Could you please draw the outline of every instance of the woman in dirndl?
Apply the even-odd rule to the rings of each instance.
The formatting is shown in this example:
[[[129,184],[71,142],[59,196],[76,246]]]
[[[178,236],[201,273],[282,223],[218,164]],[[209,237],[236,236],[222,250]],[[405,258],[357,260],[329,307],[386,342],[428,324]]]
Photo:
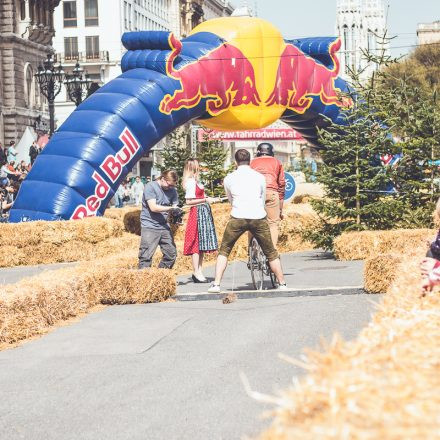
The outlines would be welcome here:
[[[190,159],[186,161],[183,175],[183,187],[185,191],[186,204],[191,206],[188,219],[185,233],[184,248],[184,255],[191,255],[192,259],[193,270],[192,279],[194,283],[204,283],[208,282],[203,274],[202,269],[204,253],[215,252],[218,248],[218,243],[212,214],[211,209],[209,204],[219,200],[216,198],[206,197],[203,184],[200,181],[200,169],[198,160],[194,159]]]

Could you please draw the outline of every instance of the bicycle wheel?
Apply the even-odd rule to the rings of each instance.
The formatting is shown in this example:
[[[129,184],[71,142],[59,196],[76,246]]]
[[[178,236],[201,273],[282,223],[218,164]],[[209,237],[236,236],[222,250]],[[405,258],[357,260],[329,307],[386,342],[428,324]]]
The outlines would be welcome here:
[[[252,237],[249,247],[249,265],[251,272],[251,276],[254,287],[257,290],[262,290],[264,283],[264,273],[266,264],[266,260],[264,255],[256,239]]]

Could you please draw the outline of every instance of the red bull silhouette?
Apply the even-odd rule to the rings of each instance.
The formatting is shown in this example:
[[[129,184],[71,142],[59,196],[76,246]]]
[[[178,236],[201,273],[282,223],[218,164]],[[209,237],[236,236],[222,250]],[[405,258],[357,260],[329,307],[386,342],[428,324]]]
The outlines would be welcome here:
[[[192,108],[198,105],[202,99],[207,98],[207,112],[215,117],[232,106],[252,104],[258,106],[261,101],[255,82],[255,75],[253,66],[241,51],[233,45],[225,43],[194,62],[186,65],[178,70],[174,68],[174,62],[182,50],[182,43],[171,33],[169,39],[172,51],[167,61],[166,70],[168,76],[180,81],[182,87],[175,91],[173,95],[167,94],[161,102],[160,107],[161,112],[169,114],[182,108]]]
[[[340,48],[342,40],[338,39],[330,46],[329,51],[330,56],[333,62],[333,69],[328,68],[303,52],[292,44],[288,44],[281,57],[280,64],[278,70],[275,88],[265,103],[269,106],[278,104],[286,107],[300,114],[304,114],[311,105],[314,96],[319,96],[323,104],[328,105],[336,105],[340,107],[349,107],[351,102],[349,98],[341,96],[341,90],[335,87],[335,81],[339,75],[340,65],[336,53]]]

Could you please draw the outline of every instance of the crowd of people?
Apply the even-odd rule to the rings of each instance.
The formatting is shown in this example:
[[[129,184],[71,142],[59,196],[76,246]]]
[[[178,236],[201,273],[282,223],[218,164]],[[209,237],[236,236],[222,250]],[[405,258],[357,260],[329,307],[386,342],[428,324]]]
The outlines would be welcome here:
[[[121,208],[127,205],[140,205],[142,202],[142,198],[145,184],[149,183],[151,180],[149,177],[145,178],[141,178],[139,175],[134,178],[128,178],[123,181],[118,188],[114,195],[113,201],[116,208]]]
[[[42,148],[35,142],[33,142],[29,149],[30,162],[28,163],[24,160],[18,161],[17,159],[18,153],[15,141],[10,141],[8,146],[4,147],[0,142],[0,222],[6,222],[8,218],[9,212],[14,202],[22,181],[25,179]]]
[[[221,280],[227,265],[228,258],[237,240],[245,233],[256,238],[267,260],[279,283],[278,290],[287,290],[277,247],[279,224],[283,216],[283,204],[285,189],[285,178],[282,164],[274,156],[273,146],[267,142],[258,146],[257,158],[251,161],[250,153],[244,149],[238,150],[235,155],[237,169],[224,179],[225,194],[232,206],[231,216],[219,247],[210,204],[220,199],[207,196],[200,178],[200,167],[197,159],[190,159],[185,164],[183,179],[183,186],[185,190],[185,203],[190,209],[185,234],[183,255],[191,256],[193,268],[192,280],[196,283],[204,283],[209,282],[203,274],[203,258],[205,253],[218,251],[215,278],[207,290],[211,293],[219,293]],[[178,206],[179,202],[176,187],[179,179],[175,170],[167,170],[162,173],[158,179],[145,185],[142,200],[141,223],[141,240],[139,252],[139,269],[151,267],[152,258],[159,245],[163,255],[158,267],[172,269],[177,257],[177,251],[169,223],[169,216],[180,216],[183,212]]]

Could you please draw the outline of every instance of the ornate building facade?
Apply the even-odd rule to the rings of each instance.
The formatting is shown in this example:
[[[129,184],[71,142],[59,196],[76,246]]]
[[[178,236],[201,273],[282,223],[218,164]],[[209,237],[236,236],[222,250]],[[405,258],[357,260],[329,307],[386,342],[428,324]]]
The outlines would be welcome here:
[[[422,23],[418,24],[417,29],[417,37],[419,45],[427,44],[431,44],[435,43],[440,42],[440,20],[430,23]]]
[[[368,78],[374,70],[374,66],[368,64],[362,54],[362,49],[375,53],[382,49],[380,38],[386,32],[386,21],[385,10],[383,0],[337,0],[337,13],[336,32],[342,41],[342,46],[340,54],[341,66],[341,70],[342,74],[347,74],[350,69],[358,72],[363,70],[363,76]]]
[[[231,5],[228,0],[179,0],[180,2],[181,19],[180,28],[182,37],[187,36],[193,28],[204,21],[214,18],[231,15],[234,9]]]
[[[37,67],[52,49],[51,44],[54,34],[53,13],[60,0],[0,0],[0,142],[7,143],[11,140],[19,140],[27,127],[33,128],[43,121],[49,117],[45,111],[45,105],[34,76],[37,71]]]

